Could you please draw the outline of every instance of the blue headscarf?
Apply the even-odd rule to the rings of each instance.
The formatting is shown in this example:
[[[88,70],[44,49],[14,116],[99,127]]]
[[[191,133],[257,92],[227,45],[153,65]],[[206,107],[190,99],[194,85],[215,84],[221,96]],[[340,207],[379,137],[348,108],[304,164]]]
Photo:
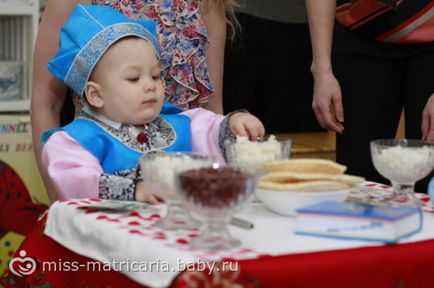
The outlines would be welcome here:
[[[122,38],[131,36],[135,36],[141,38],[150,42],[155,49],[158,59],[160,55],[160,48],[156,33],[156,23],[152,20],[131,20],[116,10],[108,6],[88,5],[82,5],[78,4],[73,10],[69,18],[61,29],[60,36],[60,49],[56,56],[48,63],[48,69],[55,77],[64,82],[79,95],[83,95],[84,87],[94,67],[105,52],[109,47]]]

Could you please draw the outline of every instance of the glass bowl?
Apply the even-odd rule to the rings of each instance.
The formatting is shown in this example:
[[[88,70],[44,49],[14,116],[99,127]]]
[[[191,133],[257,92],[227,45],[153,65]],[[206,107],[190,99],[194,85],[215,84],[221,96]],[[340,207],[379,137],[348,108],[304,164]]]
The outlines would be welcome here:
[[[178,189],[188,209],[192,212],[193,216],[202,221],[204,226],[199,237],[192,240],[189,244],[194,248],[202,249],[221,250],[237,247],[241,244],[240,240],[233,238],[229,233],[227,225],[232,215],[239,211],[253,193],[256,182],[256,175],[248,173],[239,168],[227,166],[222,168],[215,164],[213,167],[204,168],[185,171],[178,174],[177,181]]]
[[[432,204],[434,204],[434,177],[433,177],[430,182],[429,184],[428,191],[429,196]]]
[[[250,173],[254,173],[258,177],[265,173],[262,165],[266,162],[276,160],[289,159],[292,141],[290,139],[279,141],[272,135],[265,141],[260,140],[256,141],[249,141],[248,138],[239,136],[234,140],[226,140],[224,145],[225,147],[225,152],[226,160],[229,165],[234,165],[240,167],[242,167]],[[253,202],[258,202],[262,201],[256,196],[251,198]]]
[[[184,207],[179,193],[176,191],[177,187],[175,183],[175,172],[203,167],[212,166],[215,161],[215,156],[197,154],[176,152],[172,153],[157,152],[155,153],[148,153],[143,155],[140,160],[140,164],[144,183],[153,191],[155,195],[164,200],[167,205],[167,212],[165,217],[155,223],[157,226],[167,230],[187,229],[196,227],[200,224],[193,220],[188,212]]]
[[[431,172],[434,167],[434,144],[425,142],[421,140],[403,139],[381,139],[370,142],[371,154],[373,163],[377,171],[384,177],[390,180],[393,187],[393,193],[389,199],[390,204],[401,205],[420,206],[421,204],[414,194],[414,184],[419,180],[425,177]]]
[[[268,208],[274,212],[281,215],[295,217],[297,209],[325,201],[344,202],[347,198],[352,189],[321,191],[277,191],[268,189],[258,188],[257,193],[258,197],[264,204]]]
[[[225,154],[228,163],[232,165],[261,168],[262,163],[269,161],[285,159],[289,158],[292,140],[277,141],[274,136],[270,136],[267,141],[250,141],[245,137],[240,137],[238,136],[235,141],[230,141],[228,139],[225,143]]]

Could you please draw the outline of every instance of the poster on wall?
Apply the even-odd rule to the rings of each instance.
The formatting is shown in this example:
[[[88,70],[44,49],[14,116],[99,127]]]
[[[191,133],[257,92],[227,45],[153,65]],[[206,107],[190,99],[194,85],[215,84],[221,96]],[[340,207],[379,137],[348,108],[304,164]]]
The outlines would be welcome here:
[[[40,215],[47,207],[49,200],[38,170],[33,150],[30,120],[29,115],[0,115],[0,276],[7,266],[9,261],[23,240],[25,236],[35,223]]]

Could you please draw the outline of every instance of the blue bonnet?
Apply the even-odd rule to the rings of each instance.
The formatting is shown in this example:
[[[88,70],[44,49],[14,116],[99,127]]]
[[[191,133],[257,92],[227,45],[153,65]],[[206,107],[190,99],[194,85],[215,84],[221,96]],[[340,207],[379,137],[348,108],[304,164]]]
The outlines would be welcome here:
[[[122,38],[130,36],[135,36],[148,41],[152,44],[156,51],[157,56],[160,57],[160,48],[156,33],[156,23],[152,20],[133,20],[128,18],[116,10],[108,6],[88,5],[77,5],[73,10],[69,18],[60,31],[60,49],[56,55],[48,64],[49,71],[57,78],[65,83],[79,95],[83,95],[84,87],[89,78],[92,71],[99,60],[109,47]]]

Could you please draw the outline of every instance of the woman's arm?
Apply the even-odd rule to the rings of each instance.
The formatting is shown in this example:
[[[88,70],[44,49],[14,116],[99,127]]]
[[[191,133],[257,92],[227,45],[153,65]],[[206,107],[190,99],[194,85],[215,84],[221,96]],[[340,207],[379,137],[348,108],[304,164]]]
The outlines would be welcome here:
[[[335,18],[336,0],[324,0],[320,1],[314,0],[306,0],[306,7],[308,14],[310,32],[312,43],[312,48],[313,58],[312,69],[314,72],[323,73],[331,71],[331,56],[333,33]]]
[[[205,0],[202,5],[202,17],[207,28],[209,40],[210,44],[206,50],[206,59],[208,68],[214,87],[214,92],[210,98],[209,102],[206,104],[205,108],[219,114],[223,114],[223,102],[222,104],[223,82],[224,54],[226,35],[226,22],[225,9],[223,1]],[[209,1],[214,1],[210,6]]]
[[[335,18],[336,0],[306,0],[306,6],[308,14],[310,32],[311,36],[313,60],[311,70],[314,77],[314,94],[312,106],[316,115],[318,122],[322,127],[342,133],[344,128],[340,122],[344,121],[342,103],[341,90],[339,84],[334,75],[332,70],[331,57],[333,33]],[[331,106],[334,111],[335,115],[332,114]]]
[[[428,100],[423,111],[422,118],[422,139],[425,141],[434,142],[434,93],[433,93]]]
[[[39,28],[34,52],[33,73],[33,85],[30,112],[32,126],[33,144],[38,165],[41,169],[40,161],[41,157],[41,134],[45,131],[59,126],[60,118],[60,112],[65,96],[67,88],[62,82],[58,80],[48,71],[47,66],[49,60],[54,56],[58,49],[58,41],[60,28],[64,23],[75,5],[79,3],[85,4],[91,1],[67,0],[48,0]],[[40,170],[49,194],[51,200],[55,200],[49,181],[45,175],[44,171]]]

